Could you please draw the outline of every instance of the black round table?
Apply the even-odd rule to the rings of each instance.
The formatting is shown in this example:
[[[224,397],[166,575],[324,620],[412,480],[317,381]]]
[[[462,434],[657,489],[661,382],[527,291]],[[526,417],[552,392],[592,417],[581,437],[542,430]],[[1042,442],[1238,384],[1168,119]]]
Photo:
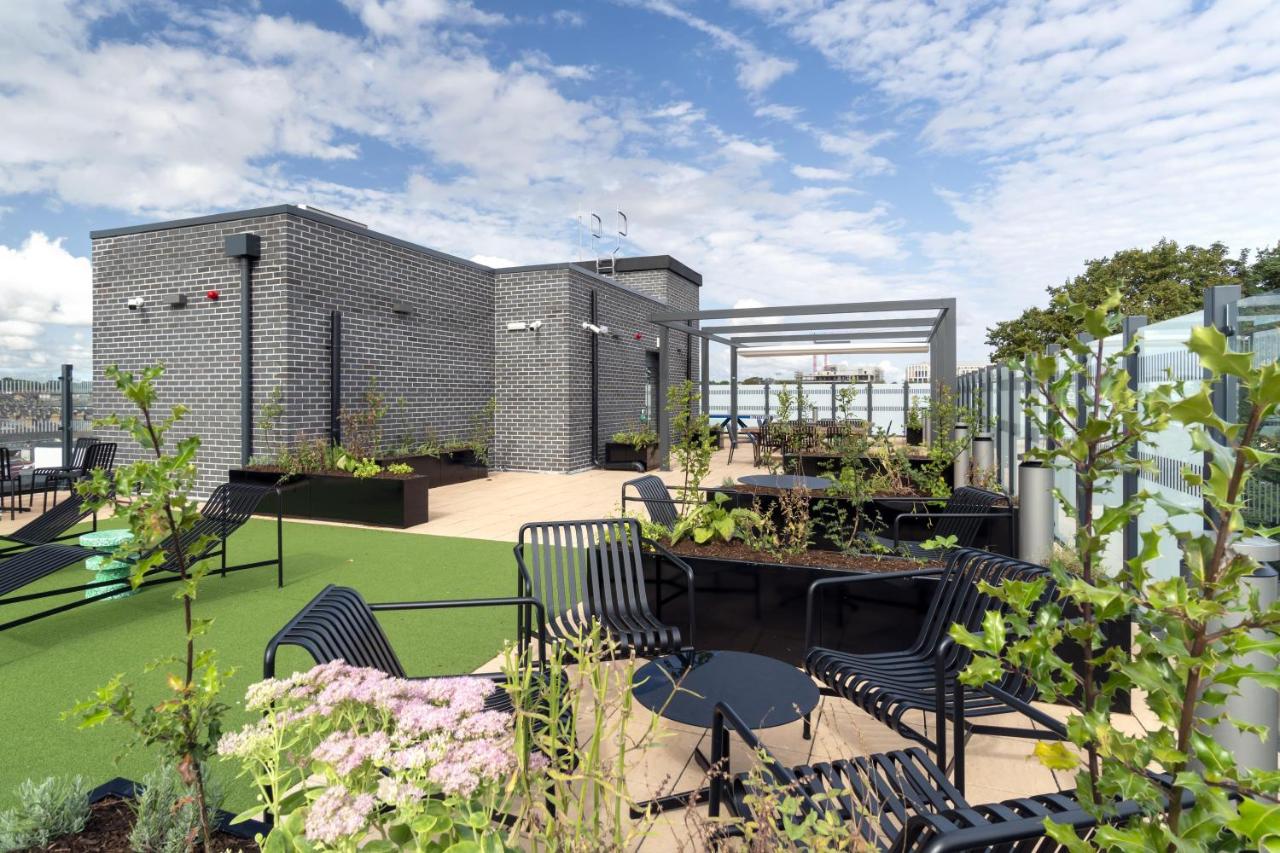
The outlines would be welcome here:
[[[794,666],[767,656],[735,651],[699,651],[665,656],[645,664],[633,676],[633,696],[641,705],[673,721],[703,728],[712,727],[715,704],[723,702],[733,708],[752,729],[776,727],[808,717],[819,701],[819,691],[812,679]],[[704,788],[660,796],[633,809],[632,816],[637,818],[651,807],[664,811],[688,806],[707,799],[708,789]],[[710,772],[711,763],[699,747],[694,749],[694,758],[703,772]]]
[[[812,679],[796,667],[776,659],[745,652],[729,651],[699,651],[686,654],[674,654],[653,660],[637,670],[633,679],[633,694],[639,703],[667,719],[693,726],[711,728],[715,704],[722,702],[732,707],[752,729],[768,728],[793,722],[808,715],[818,704],[819,691]]]
[[[795,489],[802,488],[810,490],[823,490],[832,486],[832,481],[826,478],[783,474],[779,475],[750,475],[738,478],[738,482],[745,485],[783,489]]]

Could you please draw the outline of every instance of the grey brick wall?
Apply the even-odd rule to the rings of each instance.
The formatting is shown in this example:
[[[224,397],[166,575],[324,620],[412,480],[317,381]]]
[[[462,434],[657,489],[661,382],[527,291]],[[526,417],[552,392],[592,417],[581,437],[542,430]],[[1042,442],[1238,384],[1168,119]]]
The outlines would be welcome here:
[[[239,260],[225,257],[224,239],[229,234],[254,233],[262,237],[262,254],[254,269],[254,422],[260,424],[262,407],[279,386],[285,411],[270,435],[255,427],[255,453],[265,455],[287,443],[329,435],[330,315],[336,309],[343,314],[343,406],[357,408],[374,378],[390,409],[382,424],[383,448],[431,434],[442,440],[467,437],[472,421],[490,398],[496,399],[494,468],[572,472],[591,465],[590,334],[580,326],[590,315],[590,293],[597,293],[599,322],[612,330],[600,338],[599,447],[615,432],[634,425],[644,407],[646,353],[656,352],[657,329],[645,319],[665,306],[697,308],[698,287],[669,268],[622,271],[615,282],[568,263],[497,271],[296,207],[280,207],[94,234],[94,407],[100,413],[130,411],[103,373],[111,363],[135,370],[161,360],[169,368],[160,391],[164,405],[183,401],[192,411],[180,434],[199,433],[204,442],[199,458],[199,491],[204,494],[226,479],[227,468],[239,465]],[[696,343],[689,359],[687,335],[674,335],[670,380],[697,375]],[[538,319],[545,323],[539,332],[507,332],[507,322]],[[167,308],[168,294],[185,292],[187,308]],[[121,460],[137,459],[137,449],[121,438]],[[142,311],[129,311],[126,301],[140,295],[146,302]],[[396,302],[412,308],[408,317],[391,311]],[[204,298],[210,288],[221,292],[216,302]]]

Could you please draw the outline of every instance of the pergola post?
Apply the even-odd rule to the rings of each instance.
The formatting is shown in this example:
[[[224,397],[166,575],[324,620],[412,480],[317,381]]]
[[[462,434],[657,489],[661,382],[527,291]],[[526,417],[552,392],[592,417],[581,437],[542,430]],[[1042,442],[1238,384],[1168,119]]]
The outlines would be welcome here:
[[[954,299],[944,300],[948,304],[941,310],[938,322],[931,337],[929,346],[931,389],[933,396],[938,393],[938,389],[944,387],[951,391],[955,391],[956,369],[956,308]]]
[[[710,415],[710,408],[709,391],[710,387],[709,374],[709,339],[701,336],[700,341],[700,380],[701,410],[703,414]]]
[[[658,375],[657,379],[659,395],[657,412],[655,414],[658,426],[659,438],[659,455],[662,461],[662,470],[670,470],[669,458],[671,445],[670,417],[665,408],[668,394],[669,348],[671,338],[669,330],[664,326],[658,329]]]
[[[729,431],[732,440],[736,440],[738,432],[738,346],[730,346],[730,373],[729,377],[730,389]]]

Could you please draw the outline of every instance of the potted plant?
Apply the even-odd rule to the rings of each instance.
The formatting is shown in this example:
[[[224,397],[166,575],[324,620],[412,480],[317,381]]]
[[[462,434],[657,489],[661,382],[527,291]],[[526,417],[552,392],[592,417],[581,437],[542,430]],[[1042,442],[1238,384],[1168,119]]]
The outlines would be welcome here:
[[[646,471],[660,466],[658,436],[648,424],[634,426],[630,429],[617,432],[605,444],[605,458],[604,467],[612,469],[637,470]]]
[[[907,445],[918,446],[923,443],[923,417],[916,398],[913,398],[906,415],[905,430],[905,438]]]

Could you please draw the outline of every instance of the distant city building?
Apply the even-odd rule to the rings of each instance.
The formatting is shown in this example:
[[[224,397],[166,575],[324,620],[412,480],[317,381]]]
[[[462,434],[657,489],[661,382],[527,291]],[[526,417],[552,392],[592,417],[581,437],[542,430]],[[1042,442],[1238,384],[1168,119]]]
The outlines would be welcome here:
[[[879,383],[884,381],[884,370],[878,366],[868,365],[854,365],[840,364],[838,365],[825,365],[815,372],[804,373],[797,372],[796,377],[798,381],[808,383],[818,382],[827,383]]]
[[[921,383],[928,382],[930,373],[927,361],[906,366],[905,375],[907,381],[913,383]],[[984,370],[988,365],[984,363],[961,363],[957,364],[956,372],[957,376]]]

